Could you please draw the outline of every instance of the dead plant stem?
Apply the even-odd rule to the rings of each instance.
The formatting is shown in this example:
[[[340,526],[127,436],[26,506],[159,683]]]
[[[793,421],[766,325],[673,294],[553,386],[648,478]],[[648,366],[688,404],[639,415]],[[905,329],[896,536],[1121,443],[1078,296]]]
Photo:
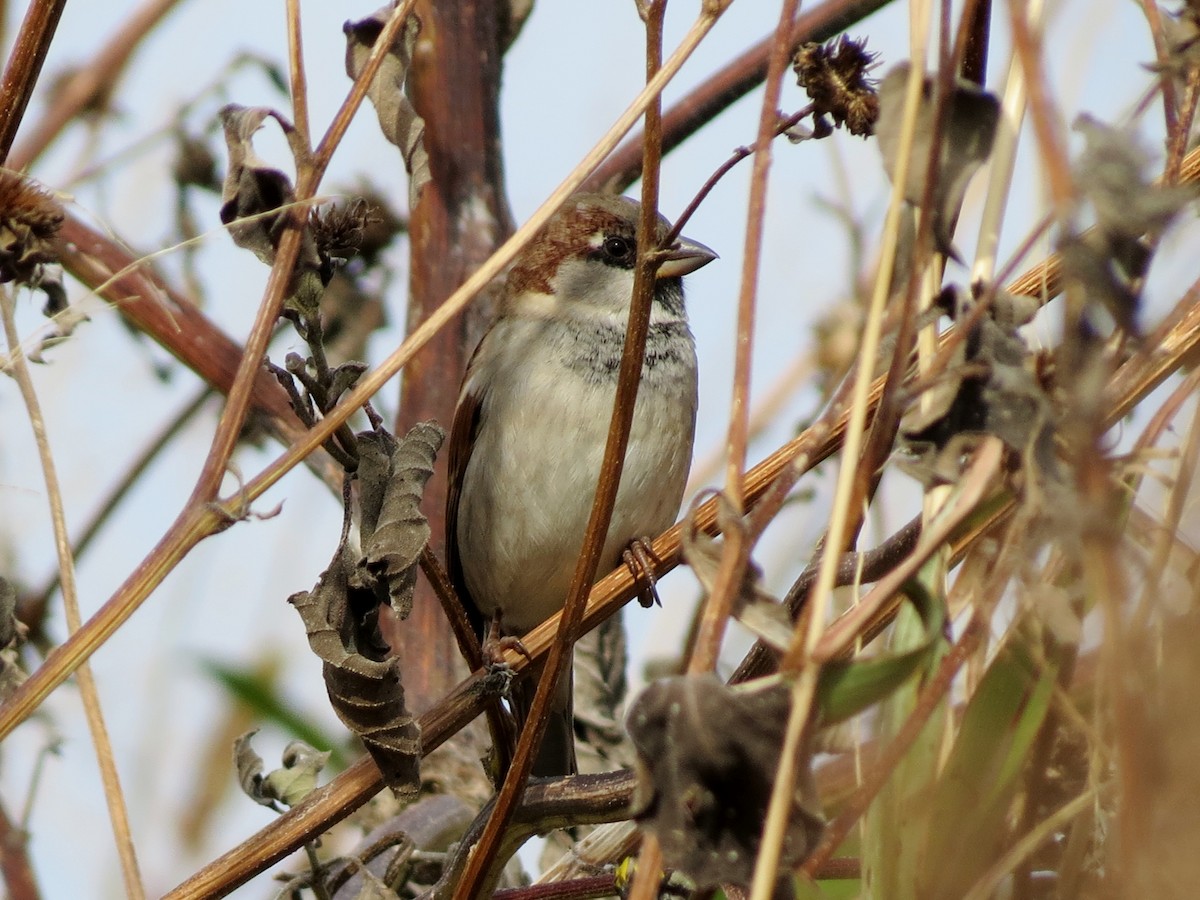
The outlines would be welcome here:
[[[293,122],[305,148],[310,152],[312,147],[307,92],[307,83],[303,52],[303,35],[299,0],[287,0],[286,9],[289,69]]]
[[[14,311],[14,296],[4,288],[0,293],[0,316],[9,350],[10,371],[17,382],[34,436],[45,484],[54,537],[67,626],[70,633],[78,632],[81,624],[74,564],[66,522],[61,489],[41,408],[25,356],[20,349]],[[96,684],[90,666],[82,665],[76,673],[89,730],[97,759],[126,889],[127,896],[140,900],[145,897],[140,875],[126,807]]]
[[[28,7],[0,81],[0,162],[19,169],[24,167],[9,158],[9,152],[26,110],[67,0],[33,0]]]

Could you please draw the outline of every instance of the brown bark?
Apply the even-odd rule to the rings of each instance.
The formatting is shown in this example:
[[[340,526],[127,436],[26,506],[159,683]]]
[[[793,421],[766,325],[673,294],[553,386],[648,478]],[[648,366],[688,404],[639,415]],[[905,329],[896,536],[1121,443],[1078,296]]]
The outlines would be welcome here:
[[[422,26],[411,74],[414,104],[426,123],[425,145],[429,154],[432,177],[411,213],[411,264],[408,326],[410,330],[446,299],[513,230],[503,187],[498,108],[503,33],[506,29],[506,5],[474,0],[425,0],[416,7]],[[398,434],[416,422],[433,419],[448,427],[452,419],[462,374],[469,355],[489,319],[491,304],[485,296],[451,327],[442,330],[411,362],[404,373],[397,427]],[[402,663],[404,681],[414,709],[423,710],[445,694],[458,680],[457,645],[434,593],[422,582],[409,619],[388,635]],[[443,556],[445,466],[439,466],[426,490],[424,508],[432,526],[434,551]]]

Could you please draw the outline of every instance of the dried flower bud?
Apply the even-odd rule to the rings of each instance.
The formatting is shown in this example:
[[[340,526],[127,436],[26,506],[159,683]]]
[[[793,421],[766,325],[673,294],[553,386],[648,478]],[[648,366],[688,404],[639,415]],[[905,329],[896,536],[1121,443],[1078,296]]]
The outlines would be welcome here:
[[[866,51],[866,41],[856,41],[844,35],[825,44],[806,43],[796,53],[792,63],[800,85],[805,88],[815,107],[814,118],[831,117],[835,125],[847,128],[853,134],[865,137],[872,135],[879,108],[874,79],[867,76],[876,67],[878,54]]]
[[[57,260],[53,241],[63,221],[63,212],[57,201],[47,192],[27,177],[7,171],[0,171],[0,283],[15,281],[26,284],[37,283],[39,266]]]
[[[363,199],[357,198],[347,203],[333,204],[314,210],[310,214],[309,223],[319,253],[323,260],[345,260],[357,254],[363,242],[366,229],[380,218],[372,207]]]

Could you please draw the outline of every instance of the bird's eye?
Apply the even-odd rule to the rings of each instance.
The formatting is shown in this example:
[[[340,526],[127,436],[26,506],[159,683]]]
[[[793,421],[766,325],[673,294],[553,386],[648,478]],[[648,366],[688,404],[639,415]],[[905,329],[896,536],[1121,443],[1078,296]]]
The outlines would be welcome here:
[[[610,236],[605,239],[602,246],[605,254],[613,260],[624,261],[630,258],[633,254],[633,243],[629,240],[625,238],[617,236]]]

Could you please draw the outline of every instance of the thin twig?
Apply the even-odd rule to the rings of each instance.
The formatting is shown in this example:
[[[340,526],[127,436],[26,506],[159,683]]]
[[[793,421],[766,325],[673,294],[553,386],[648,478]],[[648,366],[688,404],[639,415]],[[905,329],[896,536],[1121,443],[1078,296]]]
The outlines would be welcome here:
[[[629,438],[644,359],[653,298],[657,247],[649,240],[641,240],[634,286],[613,408],[598,483],[584,537],[554,641],[538,683],[527,722],[520,735],[512,764],[495,799],[493,811],[453,895],[458,900],[469,900],[492,886],[489,874],[496,862],[504,832],[520,799],[549,718],[549,710],[558,682],[567,675],[572,649],[609,528]],[[647,140],[638,234],[654,235],[657,227],[658,180],[661,145],[660,120],[661,96],[654,96],[645,111]],[[662,25],[665,2],[655,2],[647,9],[647,84],[652,83],[662,68]]]
[[[28,6],[0,84],[0,162],[8,163],[9,152],[26,110],[67,0],[34,0]]]
[[[800,869],[811,878],[842,843],[923,729],[929,718],[946,696],[958,671],[986,635],[987,630],[980,616],[972,615],[960,638],[940,662],[937,672],[926,682],[917,699],[913,710],[890,743],[881,752],[864,781],[839,814],[826,828],[818,845]]]
[[[784,73],[792,50],[787,40],[799,0],[784,0],[773,41],[755,145],[738,307],[733,390],[730,405],[725,486],[725,494],[735,516],[740,517],[745,513],[745,499],[742,493],[749,429],[749,400],[754,326],[765,217],[767,177],[771,161],[771,146],[779,125],[778,107]],[[687,668],[689,673],[707,672],[715,666],[736,593],[749,559],[751,548],[747,533],[742,527],[726,531],[719,567],[711,591],[705,599],[696,640]]]
[[[767,36],[707,79],[664,112],[664,154],[672,151],[702,126],[756,87],[766,77],[769,57],[774,41],[774,34]],[[817,8],[803,13],[796,19],[788,40],[792,49],[807,41],[823,42],[837,35],[892,0],[828,0]],[[624,190],[640,176],[643,134],[636,132],[606,159],[584,185],[587,190]]]
[[[74,565],[63,505],[61,490],[40,405],[25,356],[20,350],[11,291],[4,289],[0,291],[0,316],[9,350],[9,368],[18,385],[34,435],[46,489],[53,530],[68,629],[72,633],[77,632],[81,625]],[[94,678],[89,666],[84,665],[76,673],[88,725],[96,755],[128,897],[140,900],[144,895],[129,824],[128,814]]]
[[[287,0],[286,10],[288,45],[289,73],[291,92],[293,123],[302,141],[303,146],[311,152],[311,137],[309,121],[306,74],[303,53],[303,36],[299,0]]]
[[[125,472],[100,502],[92,518],[81,530],[72,550],[72,558],[77,559],[87,550],[91,543],[144,473],[174,437],[178,435],[213,395],[212,389],[205,385],[180,411],[176,413],[127,467]],[[31,630],[31,640],[40,632],[51,596],[61,583],[57,570],[44,586],[23,603],[20,610],[20,618]]]
[[[117,27],[109,41],[87,66],[76,71],[56,94],[53,104],[39,115],[33,131],[14,149],[7,162],[8,167],[19,170],[27,169],[46,149],[68,124],[101,97],[109,92],[135,50],[149,33],[178,4],[179,0],[149,0]],[[0,110],[7,106],[6,96],[0,100]]]

